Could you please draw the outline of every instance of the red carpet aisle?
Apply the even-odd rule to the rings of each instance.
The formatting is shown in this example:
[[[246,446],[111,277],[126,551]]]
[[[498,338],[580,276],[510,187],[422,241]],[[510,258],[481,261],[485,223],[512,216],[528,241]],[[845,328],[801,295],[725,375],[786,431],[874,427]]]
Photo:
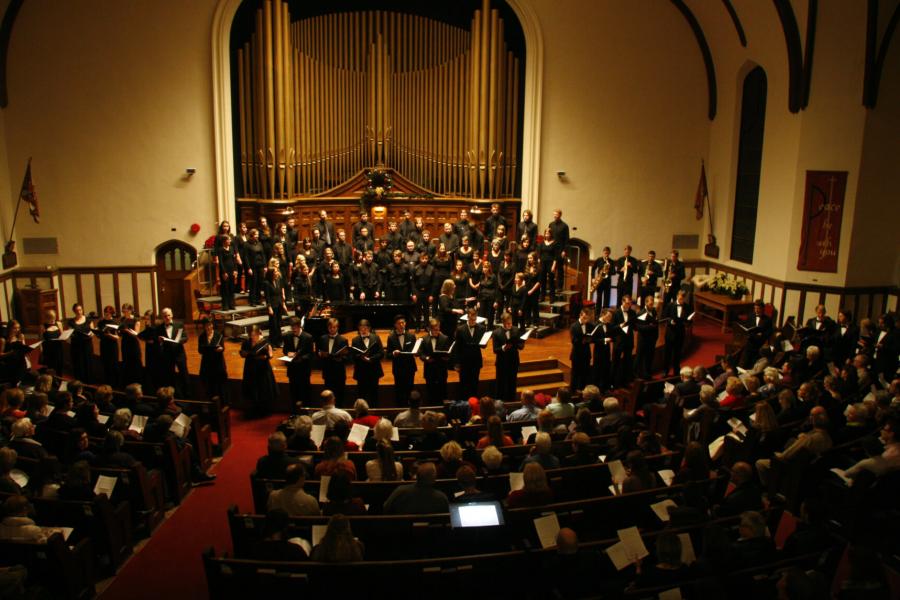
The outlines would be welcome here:
[[[232,424],[233,445],[213,471],[218,475],[215,485],[195,488],[175,513],[158,528],[142,550],[129,561],[102,596],[103,600],[126,599],[163,599],[172,600],[184,598],[200,599],[208,597],[200,553],[209,546],[214,546],[218,552],[230,547],[230,537],[227,526],[226,512],[229,505],[236,503],[245,511],[252,506],[249,482],[249,475],[258,457],[265,453],[267,435],[273,431],[283,416],[275,416],[264,419],[248,421],[235,417]]]
[[[246,421],[238,417],[233,422],[233,446],[213,471],[219,475],[215,485],[194,489],[183,504],[154,534],[141,551],[132,558],[101,597],[105,600],[175,599],[188,598],[199,600],[207,597],[201,558],[202,551],[212,545],[219,553],[230,548],[230,537],[227,527],[226,510],[230,504],[236,504],[244,511],[252,506],[249,484],[249,475],[258,457],[265,452],[267,435],[273,431],[282,416],[274,416],[260,421]],[[695,348],[682,363],[686,365],[711,365],[732,335],[722,335],[719,325],[700,319],[694,326]]]

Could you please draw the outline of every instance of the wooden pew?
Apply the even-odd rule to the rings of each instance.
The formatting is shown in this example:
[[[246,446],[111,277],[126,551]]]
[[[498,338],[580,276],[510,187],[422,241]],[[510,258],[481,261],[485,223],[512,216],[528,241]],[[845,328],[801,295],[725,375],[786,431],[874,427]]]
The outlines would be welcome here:
[[[134,532],[144,536],[149,536],[152,532],[162,521],[165,515],[165,503],[162,479],[162,474],[158,471],[149,472],[142,463],[129,469],[98,467],[92,467],[92,483],[96,483],[97,477],[103,475],[114,477],[118,479],[112,500],[115,504],[120,501],[127,501],[131,509]]]
[[[93,556],[90,539],[83,539],[72,547],[68,546],[59,533],[55,533],[44,543],[8,541],[0,541],[0,566],[22,565],[28,570],[28,584],[39,584],[49,591],[50,597],[75,600],[92,598],[95,592]]]
[[[126,441],[122,449],[133,456],[140,462],[149,469],[157,469],[161,471],[164,477],[166,497],[176,504],[180,503],[192,488],[191,479],[191,457],[189,449],[185,448],[179,449],[174,439],[170,437],[160,443]]]

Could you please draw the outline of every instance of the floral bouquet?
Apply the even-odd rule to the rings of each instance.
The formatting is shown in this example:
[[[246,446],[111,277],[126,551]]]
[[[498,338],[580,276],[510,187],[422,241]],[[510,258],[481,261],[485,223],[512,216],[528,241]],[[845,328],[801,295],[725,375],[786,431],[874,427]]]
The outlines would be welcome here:
[[[739,299],[749,293],[749,289],[743,282],[729,276],[725,273],[719,272],[702,287],[716,294],[729,296],[735,299]]]

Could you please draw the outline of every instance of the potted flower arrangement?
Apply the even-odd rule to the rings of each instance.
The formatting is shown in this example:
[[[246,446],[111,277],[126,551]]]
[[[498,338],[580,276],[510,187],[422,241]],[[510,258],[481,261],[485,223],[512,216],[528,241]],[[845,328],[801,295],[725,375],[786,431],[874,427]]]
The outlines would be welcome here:
[[[704,289],[711,291],[712,293],[729,296],[734,299],[739,299],[749,293],[749,288],[741,281],[729,276],[726,273],[720,272],[704,285]]]

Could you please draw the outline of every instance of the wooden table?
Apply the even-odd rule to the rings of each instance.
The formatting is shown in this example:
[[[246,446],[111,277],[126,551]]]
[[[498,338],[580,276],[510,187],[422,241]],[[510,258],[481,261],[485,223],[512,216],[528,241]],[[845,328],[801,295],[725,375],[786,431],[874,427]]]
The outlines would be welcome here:
[[[753,304],[752,300],[747,295],[740,299],[734,299],[729,296],[721,295],[706,291],[698,291],[694,293],[694,299],[695,309],[701,314],[706,317],[722,324],[722,332],[725,333],[731,321],[735,320],[736,315],[749,312]],[[704,306],[707,310],[701,310]],[[721,318],[717,315],[721,312]]]

